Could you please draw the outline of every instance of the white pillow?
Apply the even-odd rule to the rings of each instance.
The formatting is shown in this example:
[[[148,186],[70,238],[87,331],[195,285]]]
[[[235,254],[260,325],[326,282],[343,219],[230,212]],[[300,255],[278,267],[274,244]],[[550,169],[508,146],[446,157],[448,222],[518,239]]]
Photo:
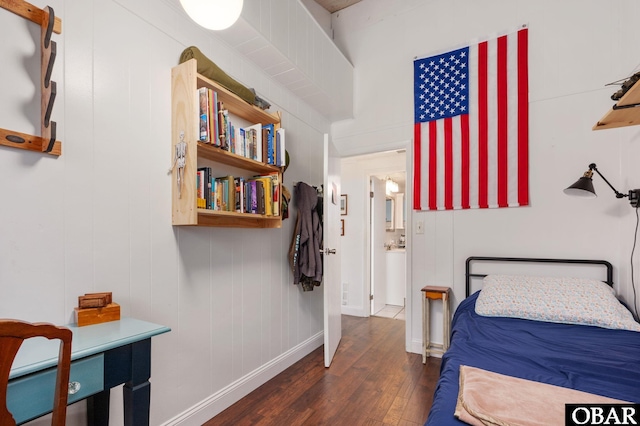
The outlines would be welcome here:
[[[587,279],[552,277],[519,276],[515,275],[489,275],[484,278],[483,287],[477,299],[475,310],[479,315],[509,317],[551,322],[597,326],[605,328],[640,331],[640,325],[633,318],[631,312],[622,305],[615,296],[613,289],[601,281]]]

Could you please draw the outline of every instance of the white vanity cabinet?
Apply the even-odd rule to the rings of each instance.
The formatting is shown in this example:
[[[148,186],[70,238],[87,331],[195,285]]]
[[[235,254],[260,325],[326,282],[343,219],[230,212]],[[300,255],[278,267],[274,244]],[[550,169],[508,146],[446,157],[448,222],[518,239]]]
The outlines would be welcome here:
[[[394,249],[386,251],[387,265],[387,298],[386,303],[390,305],[403,306],[405,297],[406,268],[405,264],[406,260],[406,253],[404,249]]]

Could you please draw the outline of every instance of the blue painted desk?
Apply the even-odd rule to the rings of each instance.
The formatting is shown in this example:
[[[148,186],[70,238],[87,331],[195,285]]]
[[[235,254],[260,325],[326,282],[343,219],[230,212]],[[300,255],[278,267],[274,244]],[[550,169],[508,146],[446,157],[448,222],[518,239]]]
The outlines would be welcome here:
[[[151,337],[171,330],[167,327],[131,318],[122,318],[122,320],[81,327],[66,325],[73,331],[69,404],[87,398],[88,425],[108,425],[110,388],[123,384],[125,426],[149,425],[151,354]],[[7,404],[18,424],[23,423],[51,412],[53,404],[53,392],[55,380],[59,341],[49,341],[44,338],[32,338],[24,342],[13,363],[7,397]]]

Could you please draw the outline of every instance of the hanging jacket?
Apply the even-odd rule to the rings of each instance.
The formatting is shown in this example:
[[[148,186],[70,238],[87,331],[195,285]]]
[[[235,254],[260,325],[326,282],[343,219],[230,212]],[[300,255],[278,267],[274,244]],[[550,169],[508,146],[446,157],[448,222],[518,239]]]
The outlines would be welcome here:
[[[293,202],[297,208],[297,214],[296,223],[289,251],[289,263],[294,276],[294,284],[301,284],[304,291],[310,291],[315,286],[319,286],[322,280],[322,273],[323,269],[321,252],[322,238],[322,226],[317,207],[319,199],[316,189],[300,181],[294,188]]]

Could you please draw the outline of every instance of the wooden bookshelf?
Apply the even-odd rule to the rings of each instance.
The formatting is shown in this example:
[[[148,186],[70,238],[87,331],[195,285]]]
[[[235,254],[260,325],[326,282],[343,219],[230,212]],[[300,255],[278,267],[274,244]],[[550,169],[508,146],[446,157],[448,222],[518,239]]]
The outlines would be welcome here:
[[[215,162],[222,163],[238,168],[250,170],[257,173],[269,173],[281,170],[278,167],[270,165],[229,152],[202,142],[197,142],[198,152],[198,157],[207,159]]]
[[[280,129],[280,115],[270,113],[250,104],[215,82],[197,73],[197,61],[192,59],[172,68],[172,145],[171,154],[173,163],[177,145],[181,140],[187,144],[186,156],[182,182],[179,189],[177,181],[178,168],[173,167],[172,172],[172,225],[208,226],[246,228],[280,228],[282,223],[280,214],[274,216],[197,208],[196,179],[197,169],[205,160],[212,164],[213,173],[216,174],[216,165],[238,169],[244,172],[243,177],[250,177],[259,174],[277,173],[281,187],[282,182],[282,172],[281,168],[235,154],[210,144],[199,141],[199,109],[197,89],[204,86],[216,91],[219,99],[232,115],[253,124],[273,124],[275,129]]]

